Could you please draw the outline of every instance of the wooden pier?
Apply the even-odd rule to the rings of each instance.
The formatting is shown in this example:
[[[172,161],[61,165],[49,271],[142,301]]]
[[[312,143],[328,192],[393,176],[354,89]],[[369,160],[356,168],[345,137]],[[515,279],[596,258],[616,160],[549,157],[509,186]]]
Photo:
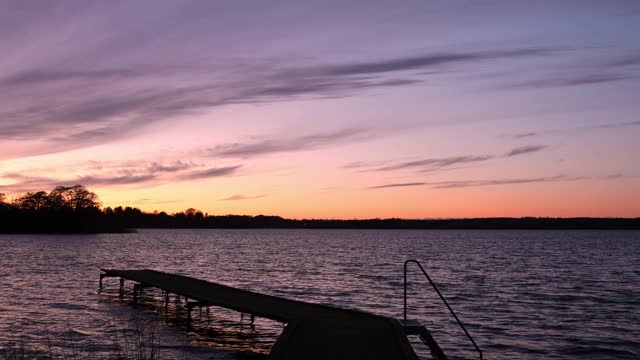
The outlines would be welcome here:
[[[287,324],[283,332],[274,345],[268,359],[356,359],[417,360],[418,358],[406,336],[415,332],[415,326],[408,332],[399,320],[365,312],[293,300],[252,292],[194,278],[151,270],[113,270],[103,269],[100,278],[100,287],[104,277],[119,277],[122,292],[125,280],[135,281],[134,296],[140,288],[153,287],[164,290],[167,303],[169,293],[183,296],[189,299],[186,304],[189,315],[193,307],[202,306],[217,306],[248,314],[273,320]],[[434,340],[432,350],[434,356],[442,353]],[[443,354],[438,359],[446,359]],[[425,328],[426,335],[432,340]]]

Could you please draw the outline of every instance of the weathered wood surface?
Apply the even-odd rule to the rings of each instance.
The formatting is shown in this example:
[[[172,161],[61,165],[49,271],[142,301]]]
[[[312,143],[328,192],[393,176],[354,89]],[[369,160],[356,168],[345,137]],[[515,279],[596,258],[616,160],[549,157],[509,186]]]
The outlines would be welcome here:
[[[194,278],[151,270],[104,270],[105,275],[111,277],[119,277],[187,297],[207,305],[222,307],[286,323],[286,327],[271,351],[269,359],[379,359],[406,359],[417,360],[418,358],[410,344],[400,323],[394,319],[365,312],[293,300],[252,292]]]

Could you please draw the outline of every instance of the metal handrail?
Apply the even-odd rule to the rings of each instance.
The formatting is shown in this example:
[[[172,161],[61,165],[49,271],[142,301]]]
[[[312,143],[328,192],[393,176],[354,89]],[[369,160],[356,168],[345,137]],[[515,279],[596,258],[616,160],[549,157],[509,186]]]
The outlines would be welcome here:
[[[483,360],[483,354],[481,350],[476,343],[472,337],[446,300],[435,284],[431,279],[425,270],[420,263],[420,262],[414,259],[410,259],[405,261],[404,266],[404,320],[407,321],[407,268],[409,263],[414,263],[418,266],[440,298],[444,303],[450,312],[464,332],[471,342],[479,354],[479,358]]]

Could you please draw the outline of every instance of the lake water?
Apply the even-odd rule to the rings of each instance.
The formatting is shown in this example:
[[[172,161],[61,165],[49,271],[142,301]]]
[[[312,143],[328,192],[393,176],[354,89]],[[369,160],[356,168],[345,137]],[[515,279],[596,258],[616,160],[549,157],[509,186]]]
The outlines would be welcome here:
[[[118,298],[118,279],[105,279],[105,291],[98,293],[99,268],[149,268],[188,275],[246,289],[296,299],[360,309],[397,318],[402,317],[402,261],[412,258],[420,260],[484,351],[486,359],[640,359],[640,232],[590,231],[519,231],[285,230],[143,230],[130,234],[71,235],[0,235],[0,347],[21,346],[45,353],[59,347],[75,353],[97,355],[108,352],[118,331],[145,326],[154,336],[162,359],[220,359],[255,358],[251,353],[266,353],[282,329],[282,324],[258,318],[253,329],[234,312],[212,308],[209,316],[196,312],[192,329],[186,330],[182,305],[172,300],[165,316],[158,292],[148,291],[139,305],[132,304],[130,295]],[[412,267],[409,316],[426,323],[450,358],[474,356],[471,347],[417,270]],[[428,352],[422,344],[414,342],[419,355],[427,359]]]

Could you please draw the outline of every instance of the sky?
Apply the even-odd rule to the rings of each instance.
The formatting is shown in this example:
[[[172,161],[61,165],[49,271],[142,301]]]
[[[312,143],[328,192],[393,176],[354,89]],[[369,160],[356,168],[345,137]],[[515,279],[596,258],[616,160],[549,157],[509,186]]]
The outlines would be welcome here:
[[[104,206],[135,206],[147,211],[177,212],[192,207],[210,214],[266,214],[297,218],[436,218],[514,216],[569,216],[640,217],[640,2],[636,1],[302,1],[0,1],[0,191],[12,198],[27,191],[50,190],[58,185],[82,184],[98,194]]]

